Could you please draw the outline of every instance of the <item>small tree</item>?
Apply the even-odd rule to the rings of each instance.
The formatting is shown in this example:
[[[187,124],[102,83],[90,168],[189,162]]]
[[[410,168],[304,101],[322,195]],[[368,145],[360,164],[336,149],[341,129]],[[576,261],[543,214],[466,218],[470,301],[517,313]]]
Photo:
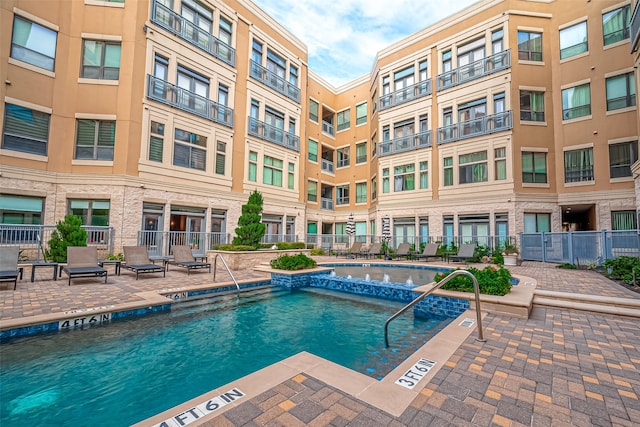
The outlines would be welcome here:
[[[238,220],[238,226],[235,230],[236,235],[233,240],[233,245],[246,245],[251,246],[257,249],[266,230],[266,225],[261,222],[261,215],[263,208],[263,196],[255,189],[250,195],[246,204],[242,206],[242,214]]]
[[[87,246],[87,231],[81,227],[82,223],[81,219],[77,216],[73,215],[66,215],[63,221],[58,221],[56,225],[56,229],[51,233],[51,237],[48,243],[49,247],[48,251],[46,251],[46,255],[49,260],[56,262],[67,262],[67,247],[72,246]]]

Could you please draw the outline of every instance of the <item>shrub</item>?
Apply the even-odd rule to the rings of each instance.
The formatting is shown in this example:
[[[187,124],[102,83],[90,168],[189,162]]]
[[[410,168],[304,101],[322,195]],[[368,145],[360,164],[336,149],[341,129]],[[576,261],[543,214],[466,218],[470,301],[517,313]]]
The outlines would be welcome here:
[[[225,244],[222,244],[218,245],[214,245],[212,249],[216,250],[229,251],[255,251],[256,247],[253,246],[241,245]]]
[[[491,254],[491,259],[493,264],[503,265],[504,263],[504,257],[499,249],[494,249]]]
[[[489,247],[486,245],[477,245],[474,250],[474,254],[473,258],[470,259],[470,262],[478,263],[482,262],[482,260],[484,256],[488,256],[490,252]]]
[[[299,254],[295,255],[283,255],[270,261],[271,268],[282,270],[299,270],[306,269],[315,268],[317,265],[316,261],[309,257],[304,254]]]
[[[575,269],[579,268],[575,265],[570,263],[562,263],[564,264],[557,265],[556,268],[565,269]]]
[[[321,256],[326,254],[325,250],[321,248],[314,248],[310,250],[310,255]]]
[[[481,270],[471,267],[467,269],[478,281],[480,293],[490,295],[504,296],[510,292],[512,286],[510,281],[511,277],[510,271],[503,267],[496,268],[492,266],[488,266]],[[462,275],[453,278],[447,283],[441,289],[464,292],[474,292],[474,288],[472,279],[466,276]],[[440,281],[454,270],[447,272],[436,274],[434,280],[436,283]]]
[[[66,215],[63,220],[57,222],[56,226],[56,230],[52,231],[50,239],[48,243],[49,249],[45,251],[46,258],[54,262],[67,262],[67,247],[72,246],[87,246],[87,231],[81,227],[82,222],[80,217],[73,215]]]
[[[633,273],[635,270],[636,277],[640,277],[640,257],[625,256],[621,256],[614,259],[608,259],[603,262],[603,265],[607,270],[606,276],[616,280],[621,280],[626,283],[631,284],[633,283]]]
[[[251,246],[255,249],[259,247],[260,242],[266,231],[266,225],[261,222],[261,215],[263,208],[263,196],[255,189],[249,196],[247,203],[242,206],[242,214],[238,220],[238,226],[235,230],[236,235],[233,239],[233,245],[244,245]]]
[[[116,254],[108,254],[105,256],[105,260],[115,260],[124,261],[124,257],[123,253],[120,253]]]
[[[305,243],[303,242],[277,242],[276,245],[277,249],[282,250],[300,249],[304,249],[305,247]]]

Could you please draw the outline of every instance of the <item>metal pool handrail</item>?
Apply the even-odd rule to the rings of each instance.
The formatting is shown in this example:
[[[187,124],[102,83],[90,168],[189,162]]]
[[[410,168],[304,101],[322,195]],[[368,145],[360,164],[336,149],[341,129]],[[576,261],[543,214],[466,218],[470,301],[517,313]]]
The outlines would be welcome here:
[[[214,282],[216,278],[217,262],[217,260],[219,257],[223,264],[233,281],[236,286],[238,295],[239,297],[240,288],[238,283],[235,277],[228,266],[221,254],[215,254],[214,259],[213,268],[214,266],[213,277]]]
[[[394,314],[385,322],[384,329],[385,347],[389,348],[388,337],[388,324],[408,309],[412,307],[434,291],[448,282],[454,277],[462,274],[468,276],[473,280],[476,306],[476,313],[478,329],[478,336],[477,341],[486,342],[486,341],[483,337],[481,318],[480,301],[479,294],[479,285],[474,275],[465,270],[455,270],[448,275],[442,280],[434,285],[431,289],[427,290],[400,310]]]

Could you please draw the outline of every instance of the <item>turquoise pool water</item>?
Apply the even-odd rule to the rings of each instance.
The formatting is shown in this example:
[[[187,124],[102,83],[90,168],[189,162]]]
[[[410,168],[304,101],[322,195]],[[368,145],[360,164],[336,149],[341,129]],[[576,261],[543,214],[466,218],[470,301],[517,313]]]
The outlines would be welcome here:
[[[254,291],[237,299],[235,295],[185,303],[168,314],[158,314],[86,329],[16,339],[0,345],[0,422],[1,426],[126,426],[144,419],[301,351],[307,351],[376,378],[381,378],[448,324],[452,319],[415,319],[410,312],[394,321],[390,329],[390,348],[384,348],[383,326],[386,319],[405,304],[396,302],[317,289],[306,288],[296,291],[268,290]]]

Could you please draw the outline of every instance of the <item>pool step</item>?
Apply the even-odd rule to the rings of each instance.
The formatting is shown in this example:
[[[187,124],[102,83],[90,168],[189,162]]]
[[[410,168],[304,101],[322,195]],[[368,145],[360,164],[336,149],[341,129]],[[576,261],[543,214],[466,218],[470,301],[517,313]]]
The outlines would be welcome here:
[[[181,316],[201,312],[220,311],[232,309],[241,304],[249,304],[258,301],[273,298],[290,291],[286,289],[273,286],[264,286],[241,292],[239,297],[236,292],[232,292],[221,294],[210,294],[191,299],[183,300],[175,302],[172,306],[172,316]]]
[[[536,290],[534,295],[533,304],[541,306],[576,309],[601,313],[640,318],[640,299],[610,297],[541,290]]]

